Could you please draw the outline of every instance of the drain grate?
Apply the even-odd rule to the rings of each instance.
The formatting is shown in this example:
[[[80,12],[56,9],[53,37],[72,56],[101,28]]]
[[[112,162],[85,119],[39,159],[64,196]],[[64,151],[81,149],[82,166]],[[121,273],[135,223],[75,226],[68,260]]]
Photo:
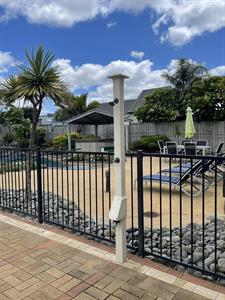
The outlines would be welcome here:
[[[155,218],[159,216],[159,213],[152,211],[154,212],[149,211],[147,212],[145,212],[144,215],[145,217],[149,217],[150,219],[150,217]]]

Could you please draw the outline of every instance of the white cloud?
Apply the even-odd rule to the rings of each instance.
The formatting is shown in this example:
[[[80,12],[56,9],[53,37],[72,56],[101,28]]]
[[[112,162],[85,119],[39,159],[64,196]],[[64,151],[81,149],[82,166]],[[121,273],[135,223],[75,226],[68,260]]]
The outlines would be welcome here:
[[[153,62],[147,59],[139,62],[131,60],[129,61],[125,61],[119,60],[113,61],[106,65],[94,64],[84,64],[80,66],[73,66],[69,59],[57,59],[53,64],[59,68],[62,78],[68,85],[72,91],[78,91],[82,90],[89,93],[89,100],[98,100],[104,102],[112,100],[112,81],[106,78],[112,74],[121,73],[128,75],[130,78],[125,81],[125,99],[135,99],[142,90],[157,87],[165,86],[169,84],[160,76],[164,72],[173,72],[176,67],[177,60],[173,59],[169,62],[166,68],[154,69],[154,65]],[[211,74],[216,75],[225,75],[225,67],[223,64],[222,66],[218,66],[210,70]],[[194,63],[196,61],[189,60]]]
[[[139,93],[144,89],[162,86],[166,84],[160,74],[167,69],[156,70],[152,69],[153,63],[149,60],[145,60],[140,62],[130,61],[120,61],[122,60],[113,61],[107,65],[91,64],[86,64],[79,66],[72,66],[71,61],[66,59],[58,59],[53,63],[58,67],[62,77],[72,90],[76,91],[81,89],[89,92],[89,99],[99,100],[105,102],[112,99],[112,82],[107,77],[116,73],[122,73],[127,75],[131,78],[125,81],[125,91],[126,99],[136,98]]]
[[[152,27],[153,27],[153,31],[161,36],[161,41],[168,41],[177,46],[183,45],[191,41],[194,37],[199,36],[206,32],[213,32],[225,27],[225,0],[141,0],[137,1],[133,0],[112,0],[111,9],[117,9],[125,11],[138,12],[145,9],[151,9],[156,12],[156,20]],[[165,29],[164,32],[161,27]]]
[[[98,15],[105,15],[107,12],[107,7],[105,4],[108,0],[78,0],[74,1],[68,0],[26,0],[0,0],[0,4],[4,9],[4,14],[0,18],[0,20],[4,21],[11,18],[21,15],[25,17],[30,23],[42,24],[46,24],[56,26],[70,27],[79,22],[86,21],[90,20],[94,18]]]
[[[199,36],[206,32],[214,32],[225,27],[225,0],[84,0],[47,0],[0,0],[0,6],[5,10],[0,17],[0,21],[5,21],[20,15],[24,16],[29,22],[39,24],[46,24],[52,26],[70,27],[77,23],[92,20],[98,16],[104,17],[117,10],[136,14],[146,9],[155,12],[156,20],[152,26],[154,33],[159,34],[162,42],[168,41],[174,45],[181,46],[189,42],[195,37]],[[114,23],[108,23],[109,27]]]
[[[132,52],[131,50],[130,56],[133,58],[135,58],[139,60],[142,60],[144,56],[144,52],[142,51],[137,51],[133,50]]]
[[[176,3],[172,4],[170,10],[168,11],[162,9],[163,16],[167,17],[171,21],[172,25],[169,26],[166,32],[162,36],[162,40],[167,40],[176,46],[180,46],[185,44],[192,40],[194,37],[199,36],[206,32],[214,32],[224,27],[225,27],[225,0],[200,0],[196,1],[192,0],[188,0],[184,1],[180,0]]]
[[[111,28],[117,25],[117,22],[110,22],[106,24],[107,28]]]
[[[15,66],[16,62],[15,58],[12,56],[10,52],[4,52],[0,51],[0,73],[4,73],[8,71],[8,69],[14,66]]]
[[[219,66],[214,68],[210,70],[210,73],[215,76],[225,76],[225,65],[221,65],[223,66]]]

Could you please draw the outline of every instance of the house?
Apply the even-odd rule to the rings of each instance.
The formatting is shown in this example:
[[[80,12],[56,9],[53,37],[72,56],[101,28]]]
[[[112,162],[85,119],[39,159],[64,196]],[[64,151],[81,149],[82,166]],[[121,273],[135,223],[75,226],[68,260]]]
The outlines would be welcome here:
[[[102,148],[113,147],[113,106],[108,103],[100,103],[98,107],[95,108],[80,115],[75,116],[65,121],[68,129],[68,141],[69,149],[71,149],[71,137],[70,139],[71,124],[79,126],[79,131],[82,135],[87,134],[94,134],[96,138],[95,141],[80,141],[76,146],[84,151],[98,151]],[[145,96],[149,95],[154,92],[156,88],[150,89],[143,90],[137,98],[137,99],[124,100],[124,119],[125,129],[126,149],[128,149],[129,141],[129,124],[138,122],[134,115],[134,111],[140,106],[144,104]],[[99,129],[102,129],[100,134]]]
[[[154,92],[160,88],[170,88],[167,86],[162,87],[149,89],[147,89],[142,91],[134,102],[129,109],[127,113],[129,115],[127,116],[131,122],[132,123],[138,123],[138,121],[134,115],[135,110],[139,107],[143,105],[145,101],[145,97],[150,95],[154,93]]]
[[[72,124],[89,125],[98,125],[109,124],[113,124],[113,106],[108,103],[100,103],[99,106],[80,115],[75,116],[69,119],[64,123],[68,124]],[[134,104],[136,100],[134,99],[132,100],[125,100],[124,103],[124,118],[128,117],[128,112],[130,109]]]
[[[109,102],[107,103],[100,103],[98,107],[82,114],[77,116],[75,116],[65,122],[67,124],[93,125],[113,124],[113,107]],[[135,123],[139,121],[134,117],[134,111],[140,106],[144,104],[145,98],[146,96],[150,95],[158,89],[159,88],[153,88],[151,89],[147,89],[142,91],[136,99],[125,100],[124,103],[124,118],[125,122],[128,121],[131,123]]]
[[[49,113],[45,115],[41,115],[38,122],[39,122],[40,125],[46,125],[54,123],[54,115],[53,113]]]

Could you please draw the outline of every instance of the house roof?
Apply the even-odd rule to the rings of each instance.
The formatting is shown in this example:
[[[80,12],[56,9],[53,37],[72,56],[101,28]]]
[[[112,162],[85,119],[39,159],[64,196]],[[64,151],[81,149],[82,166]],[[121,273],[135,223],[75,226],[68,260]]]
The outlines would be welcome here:
[[[160,87],[149,89],[143,90],[137,98],[135,102],[133,104],[128,111],[128,114],[132,114],[138,107],[144,104],[145,98],[146,96],[150,95],[154,92],[160,88],[168,88],[168,86],[162,86],[164,87]]]
[[[93,125],[108,124],[112,124],[113,122],[113,106],[108,103],[100,103],[98,107],[82,114],[74,117],[66,121],[66,124],[80,124]],[[124,115],[127,115],[128,111],[132,105],[133,105],[136,100],[128,100],[124,101]]]
[[[99,107],[98,105],[98,109],[99,109],[106,112],[113,114],[113,106],[108,103],[100,103]],[[133,104],[135,103],[136,99],[132,99],[128,100],[125,100],[124,103],[124,115],[126,115]]]
[[[108,103],[100,103],[98,107],[94,109],[77,116],[75,116],[72,118],[67,120],[65,124],[82,124],[93,125],[108,124],[112,124],[113,122],[113,106],[112,106]],[[138,99],[125,100],[124,103],[124,116],[126,116],[133,113],[138,107],[144,104],[145,98],[147,96],[152,94],[156,90],[160,88],[168,88],[168,86],[163,86],[165,87],[161,87],[143,90],[137,98]]]

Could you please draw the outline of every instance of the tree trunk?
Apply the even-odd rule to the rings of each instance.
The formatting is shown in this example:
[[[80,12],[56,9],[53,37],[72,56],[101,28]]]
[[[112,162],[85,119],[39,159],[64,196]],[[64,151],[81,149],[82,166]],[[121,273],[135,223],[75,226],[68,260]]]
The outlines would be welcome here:
[[[38,109],[35,107],[33,107],[33,116],[32,125],[29,143],[29,149],[27,150],[26,157],[26,198],[28,204],[31,200],[32,195],[31,184],[31,174],[32,158],[36,145],[36,137],[37,125],[39,118],[41,109],[41,105]]]

